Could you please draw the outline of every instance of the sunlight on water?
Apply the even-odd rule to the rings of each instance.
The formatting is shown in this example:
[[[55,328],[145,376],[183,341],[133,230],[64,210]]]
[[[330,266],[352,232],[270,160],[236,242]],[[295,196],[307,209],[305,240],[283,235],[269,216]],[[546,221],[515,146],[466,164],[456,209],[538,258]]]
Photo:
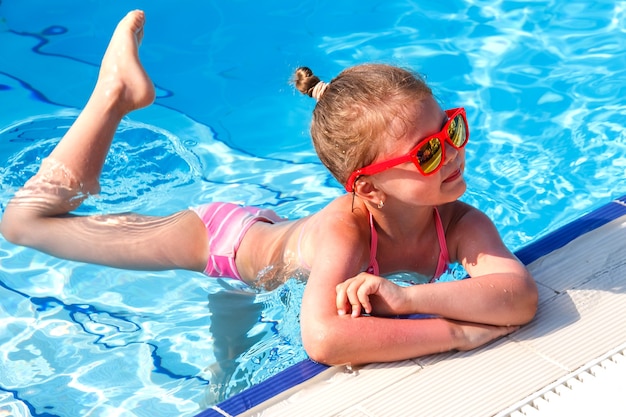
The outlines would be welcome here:
[[[298,218],[315,212],[344,191],[318,162],[307,134],[314,102],[295,93],[288,81],[295,67],[306,64],[328,81],[345,67],[363,62],[382,61],[409,67],[424,75],[444,107],[466,107],[471,132],[466,165],[467,192],[462,199],[480,208],[493,219],[508,246],[514,250],[626,192],[626,34],[626,5],[622,2],[555,1],[507,2],[486,0],[343,2],[318,1],[271,5],[245,1],[246,7],[220,2],[187,2],[185,7],[143,3],[149,19],[141,55],[157,87],[156,105],[133,114],[122,123],[104,168],[101,194],[89,198],[78,212],[87,213],[136,211],[148,214],[165,214],[210,201],[229,201],[272,208],[284,217]],[[184,271],[155,273],[119,270],[63,261],[0,240],[0,414],[78,416],[87,415],[190,416],[306,358],[299,335],[299,306],[304,286],[301,276],[270,292],[257,291],[232,280],[219,280]],[[97,64],[116,20],[126,12],[127,5],[91,0],[80,2],[57,0],[54,8],[38,0],[0,2],[0,56],[0,82],[0,207],[29,178],[67,129],[86,100],[97,73]],[[413,283],[414,277],[402,277],[398,282]]]

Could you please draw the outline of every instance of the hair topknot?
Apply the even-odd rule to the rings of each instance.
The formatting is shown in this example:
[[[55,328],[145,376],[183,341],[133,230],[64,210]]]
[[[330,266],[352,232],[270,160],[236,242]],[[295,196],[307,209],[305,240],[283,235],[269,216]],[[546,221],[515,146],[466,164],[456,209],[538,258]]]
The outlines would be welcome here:
[[[319,100],[325,89],[327,84],[320,80],[320,78],[316,76],[310,68],[306,67],[300,67],[295,70],[294,79],[295,86],[301,93]]]

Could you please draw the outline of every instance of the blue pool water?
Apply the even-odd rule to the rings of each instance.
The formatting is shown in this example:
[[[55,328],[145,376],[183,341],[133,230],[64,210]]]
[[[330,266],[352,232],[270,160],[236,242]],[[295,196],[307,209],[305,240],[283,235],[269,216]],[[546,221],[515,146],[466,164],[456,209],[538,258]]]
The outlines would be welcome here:
[[[466,106],[472,135],[467,154],[468,191],[462,199],[481,208],[493,219],[507,244],[513,251],[626,192],[626,4],[606,1],[355,1],[332,2],[323,0],[294,2],[140,1],[3,0],[0,4],[0,203],[2,207],[62,135],[85,102],[96,77],[99,61],[116,21],[132,7],[146,10],[148,21],[141,56],[159,91],[155,105],[132,115],[122,125],[103,174],[103,194],[85,203],[80,212],[138,211],[160,215],[212,200],[225,200],[269,207],[292,219],[316,211],[343,192],[317,160],[307,133],[313,102],[295,93],[288,82],[295,67],[306,64],[328,80],[345,67],[362,62],[382,61],[410,67],[424,74],[445,107]],[[299,341],[298,313],[303,284],[295,279],[272,292],[258,293],[229,280],[216,280],[188,272],[132,272],[62,261],[0,240],[0,415],[41,416],[126,415],[190,416],[306,358]]]

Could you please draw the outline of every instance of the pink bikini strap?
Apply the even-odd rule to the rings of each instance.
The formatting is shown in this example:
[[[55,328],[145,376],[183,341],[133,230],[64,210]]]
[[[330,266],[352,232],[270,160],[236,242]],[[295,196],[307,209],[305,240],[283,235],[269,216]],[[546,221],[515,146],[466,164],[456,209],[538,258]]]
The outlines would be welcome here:
[[[436,270],[431,282],[435,280],[441,276],[447,269],[449,262],[449,255],[447,247],[446,240],[445,231],[443,227],[441,218],[437,208],[435,206],[434,213],[436,228],[440,249],[440,253]]]
[[[378,239],[376,230],[375,228],[373,216],[370,211],[369,217],[371,237],[370,246],[370,262],[366,272],[376,275],[379,275],[379,267],[378,263],[376,259],[377,247],[377,243]]]

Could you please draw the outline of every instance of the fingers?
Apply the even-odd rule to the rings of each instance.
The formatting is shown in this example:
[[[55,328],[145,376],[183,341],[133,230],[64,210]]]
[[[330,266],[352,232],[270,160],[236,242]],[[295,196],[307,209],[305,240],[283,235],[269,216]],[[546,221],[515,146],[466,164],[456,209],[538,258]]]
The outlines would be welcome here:
[[[370,299],[370,295],[376,292],[377,286],[373,278],[379,278],[363,273],[336,286],[336,292],[337,293],[336,302],[337,310],[339,315],[343,315],[351,313],[352,317],[359,317],[363,312],[370,314],[372,310]]]
[[[372,311],[372,307],[370,301],[370,295],[374,292],[371,286],[360,285],[352,295],[351,299],[352,301],[352,297],[356,297],[359,307],[362,307],[366,314],[370,314]],[[357,313],[356,316],[360,315],[360,310],[358,315]],[[353,309],[353,317],[355,315]],[[352,304],[354,305],[354,301]]]
[[[338,313],[340,315],[350,314],[354,317],[358,317],[361,313],[362,305],[359,299],[358,290],[361,284],[361,280],[354,278],[340,284],[336,287],[337,297],[336,301]]]
[[[339,315],[344,315],[350,311],[350,303],[347,296],[346,290],[345,283],[343,283],[336,286],[336,303],[337,311]]]

